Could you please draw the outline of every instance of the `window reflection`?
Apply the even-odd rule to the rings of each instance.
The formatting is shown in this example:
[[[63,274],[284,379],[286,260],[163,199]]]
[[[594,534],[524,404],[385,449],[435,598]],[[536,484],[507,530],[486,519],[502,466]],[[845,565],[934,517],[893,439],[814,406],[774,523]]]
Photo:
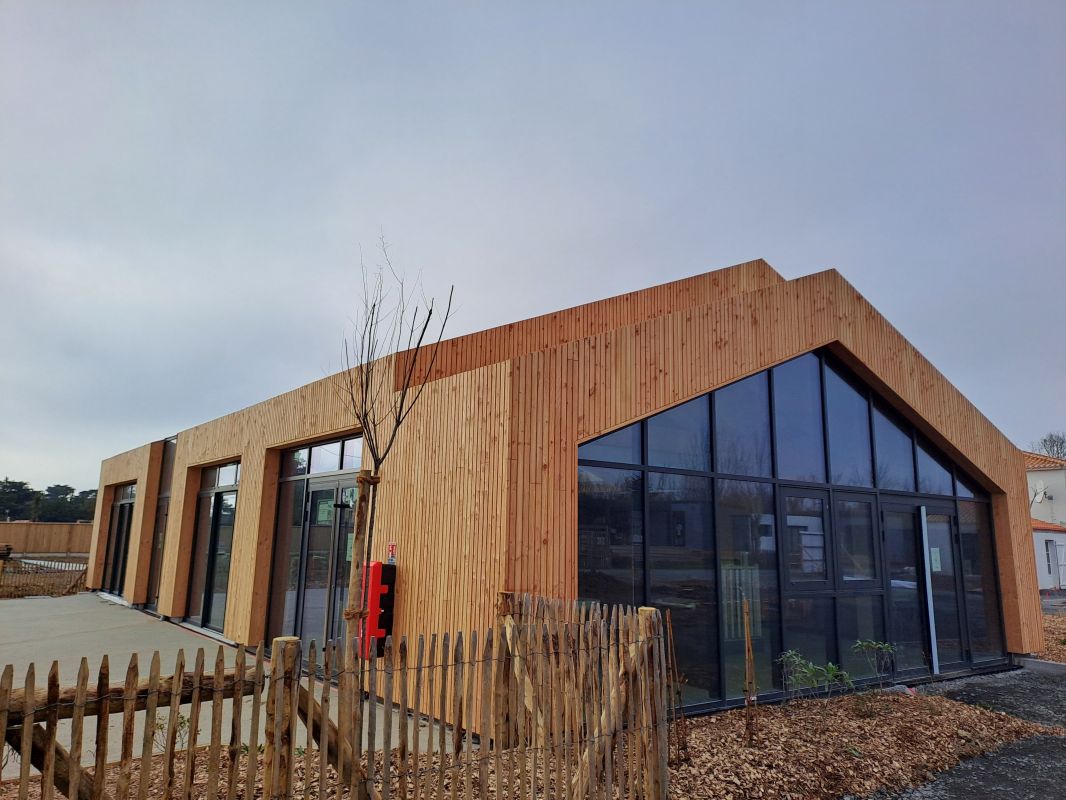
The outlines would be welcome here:
[[[838,648],[841,665],[855,680],[875,676],[880,665],[874,653],[856,652],[853,648],[857,641],[885,642],[882,596],[878,594],[861,594],[859,595],[843,595],[838,598],[839,636]]]
[[[820,483],[825,481],[825,460],[822,417],[822,408],[819,358],[813,354],[807,354],[773,368],[774,413],[778,478]]]
[[[684,678],[684,702],[691,704],[719,698],[716,618],[717,612],[712,524],[712,488],[710,479],[652,472],[648,474],[649,527],[648,548],[649,604],[671,611],[677,661]]]
[[[635,471],[582,466],[578,474],[578,511],[579,585],[582,598],[610,604],[639,605],[643,603],[644,563],[643,558],[642,480],[640,471]]]
[[[721,615],[726,698],[742,697],[745,673],[743,611],[743,600],[747,600],[750,608],[751,632],[759,692],[777,688],[774,664],[780,652],[779,622],[780,618],[773,491],[769,484],[734,480],[718,480],[716,484],[716,516],[722,587],[722,606]]]
[[[602,461],[636,464],[641,462],[640,424],[634,424],[581,445],[578,449],[578,457],[585,460]]]
[[[994,547],[988,506],[982,503],[959,501],[962,566],[970,641],[975,659],[982,659],[1003,657],[1005,651],[999,607],[999,596],[995,573]]]
[[[949,470],[921,444],[917,444],[917,455],[919,492],[929,494],[949,495],[953,494],[953,480]]]
[[[869,501],[838,499],[836,503],[836,534],[838,545],[839,571],[841,580],[844,584],[873,581],[876,577],[876,562],[873,502]]]
[[[828,364],[825,371],[826,391],[827,433],[832,484],[872,487],[872,463],[869,408],[867,398]]]
[[[648,465],[702,471],[710,471],[710,425],[708,396],[703,396],[647,419]]]
[[[825,582],[828,577],[828,571],[826,553],[826,536],[824,524],[824,500],[813,497],[786,496],[785,523],[789,580],[794,583],[811,582]]]
[[[718,473],[752,476],[769,477],[771,473],[771,454],[768,383],[767,374],[763,372],[717,390],[714,394],[714,419],[715,469]]]
[[[915,491],[914,460],[913,445],[910,435],[906,432],[881,410],[875,406],[873,414],[876,455],[876,483],[879,488],[911,492]]]

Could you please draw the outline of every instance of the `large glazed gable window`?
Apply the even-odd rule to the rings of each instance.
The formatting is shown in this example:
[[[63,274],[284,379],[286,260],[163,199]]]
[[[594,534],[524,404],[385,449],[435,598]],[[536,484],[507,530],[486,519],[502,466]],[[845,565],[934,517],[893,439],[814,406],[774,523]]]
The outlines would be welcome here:
[[[685,705],[701,708],[730,706],[741,700],[744,677],[743,608],[748,603],[759,693],[774,698],[783,687],[778,659],[783,649],[794,649],[813,662],[842,664],[856,679],[874,679],[868,658],[855,648],[857,640],[891,641],[896,648],[893,676],[916,678],[1005,663],[988,500],[949,458],[918,439],[912,426],[897,419],[885,402],[830,353],[818,351],[750,376],[581,445],[578,449],[578,592],[583,601],[652,605],[671,612]]]

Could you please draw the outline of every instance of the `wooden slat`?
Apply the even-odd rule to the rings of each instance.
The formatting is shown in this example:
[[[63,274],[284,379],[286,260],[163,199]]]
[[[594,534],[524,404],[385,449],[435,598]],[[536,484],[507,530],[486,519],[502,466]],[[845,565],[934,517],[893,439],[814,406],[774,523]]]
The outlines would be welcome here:
[[[69,797],[82,797],[82,780],[83,772],[81,763],[83,746],[84,709],[87,692],[89,671],[87,658],[81,657],[77,677],[73,710],[71,718],[71,736]],[[0,730],[4,729],[4,720],[0,717]],[[2,693],[2,683],[0,683],[0,693]]]
[[[53,661],[47,677],[47,710],[45,715],[46,725],[46,740],[41,782],[41,794],[42,800],[52,800],[54,793],[56,746],[56,740],[58,716],[59,686],[59,666],[58,661]]]
[[[154,743],[156,728],[156,713],[158,698],[160,671],[160,662],[159,651],[154,651],[150,663],[149,678],[147,687],[146,708],[142,733],[141,754],[137,795],[139,800],[146,800],[154,768],[153,760],[154,756]]]
[[[223,647],[219,645],[215,661],[213,686],[211,696],[211,726],[207,764],[207,800],[217,800],[220,769],[222,734],[223,696],[216,688],[222,685],[225,673],[225,664]],[[236,697],[233,702],[238,702]]]
[[[232,698],[229,742],[227,749],[227,787],[226,796],[227,800],[235,800],[240,774],[240,760],[243,735],[242,730],[242,721],[246,686],[245,682],[246,668],[246,651],[244,645],[238,645],[236,649],[234,669],[234,681],[235,689]],[[255,752],[249,747],[249,758],[255,758]]]
[[[175,788],[175,776],[174,761],[176,753],[181,697],[177,692],[171,694],[169,706],[166,735],[163,758],[163,777],[164,797],[168,800],[172,797]],[[172,685],[179,677],[184,675],[185,661],[184,649],[179,649],[176,658],[174,670],[172,674]]]
[[[36,705],[35,700],[35,669],[34,664],[30,663],[25,677],[22,714],[22,733],[20,755],[20,769],[19,800],[25,800],[28,796],[28,788],[31,763],[31,754]]]
[[[246,795],[257,785],[259,741],[259,722],[261,713],[262,697],[262,691],[265,681],[264,658],[264,643],[260,642],[256,651],[252,680],[253,685],[252,704],[250,718],[250,728],[246,769],[245,787]]]
[[[196,652],[192,683],[192,692],[190,700],[190,711],[188,719],[187,738],[185,757],[185,769],[183,779],[183,790],[182,795],[185,800],[193,800],[193,787],[194,767],[196,761],[200,720],[200,709],[202,697],[201,684],[204,672],[205,654],[203,648],[198,648]]]
[[[102,703],[97,711],[94,764],[94,772],[92,792],[92,800],[101,800],[107,785],[107,776],[108,738],[110,703]],[[102,658],[97,681],[97,698],[107,697],[110,688],[109,679],[109,663],[106,653]]]
[[[314,739],[313,733],[315,716],[318,709],[315,702],[315,693],[318,645],[316,641],[312,640],[309,645],[305,661],[307,692],[303,695],[305,706],[304,711],[305,727],[303,761],[303,786],[302,793],[305,800],[310,799],[310,788],[313,771],[313,761]],[[329,685],[328,670],[324,669],[325,678],[323,683]],[[328,641],[325,648],[328,649]]]

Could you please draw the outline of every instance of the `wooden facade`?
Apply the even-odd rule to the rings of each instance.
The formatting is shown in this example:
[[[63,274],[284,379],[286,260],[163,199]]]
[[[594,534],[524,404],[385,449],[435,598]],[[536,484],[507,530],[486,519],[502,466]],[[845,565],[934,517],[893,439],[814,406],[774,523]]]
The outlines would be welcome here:
[[[92,538],[92,524],[87,522],[0,522],[0,546],[10,544],[15,554],[88,554]]]
[[[1039,652],[1043,644],[1022,454],[834,269],[787,281],[760,260],[442,342],[432,380],[383,472],[375,548],[380,557],[389,541],[398,548],[397,633],[484,627],[501,590],[574,598],[577,590],[577,447],[580,443],[811,350],[828,346],[934,443],[972,475],[991,496],[1007,644],[1010,652]],[[264,637],[281,450],[354,432],[353,424],[330,377],[178,434],[158,610],[179,619],[184,613],[200,468],[239,459],[242,467],[224,632],[229,639],[254,642]],[[144,602],[162,443],[157,442],[103,462],[89,584],[98,587],[113,487],[134,480],[138,488],[125,597],[134,603]],[[408,355],[394,357],[399,372]]]

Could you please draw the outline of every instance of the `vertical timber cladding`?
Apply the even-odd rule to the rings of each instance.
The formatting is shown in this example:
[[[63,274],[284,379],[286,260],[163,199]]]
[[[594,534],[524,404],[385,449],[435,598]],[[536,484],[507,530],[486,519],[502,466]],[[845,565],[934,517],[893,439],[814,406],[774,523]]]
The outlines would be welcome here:
[[[508,588],[567,597],[576,597],[577,531],[577,444],[818,347],[830,346],[936,444],[973,474],[991,494],[1007,646],[1013,652],[1035,652],[1044,646],[1026,502],[1025,473],[1020,452],[922,356],[834,269],[627,325],[576,341],[524,355],[513,360],[508,526],[509,536]]]
[[[510,363],[502,362],[431,382],[423,393],[383,471],[374,545],[374,556],[383,559],[388,542],[396,542],[399,562],[395,632],[399,634],[486,626],[504,580],[506,492]],[[239,459],[241,468],[224,636],[234,640],[256,642],[263,638],[268,608],[280,451],[297,444],[341,436],[352,431],[352,420],[330,377],[178,434],[159,602],[160,613],[178,618],[184,615],[201,467]]]
[[[157,441],[106,459],[102,464],[88,565],[87,587],[98,587],[102,583],[107,540],[110,529],[110,519],[116,486],[135,482],[136,488],[123,595],[131,603],[143,603],[147,595],[147,579],[163,449],[163,441]]]

